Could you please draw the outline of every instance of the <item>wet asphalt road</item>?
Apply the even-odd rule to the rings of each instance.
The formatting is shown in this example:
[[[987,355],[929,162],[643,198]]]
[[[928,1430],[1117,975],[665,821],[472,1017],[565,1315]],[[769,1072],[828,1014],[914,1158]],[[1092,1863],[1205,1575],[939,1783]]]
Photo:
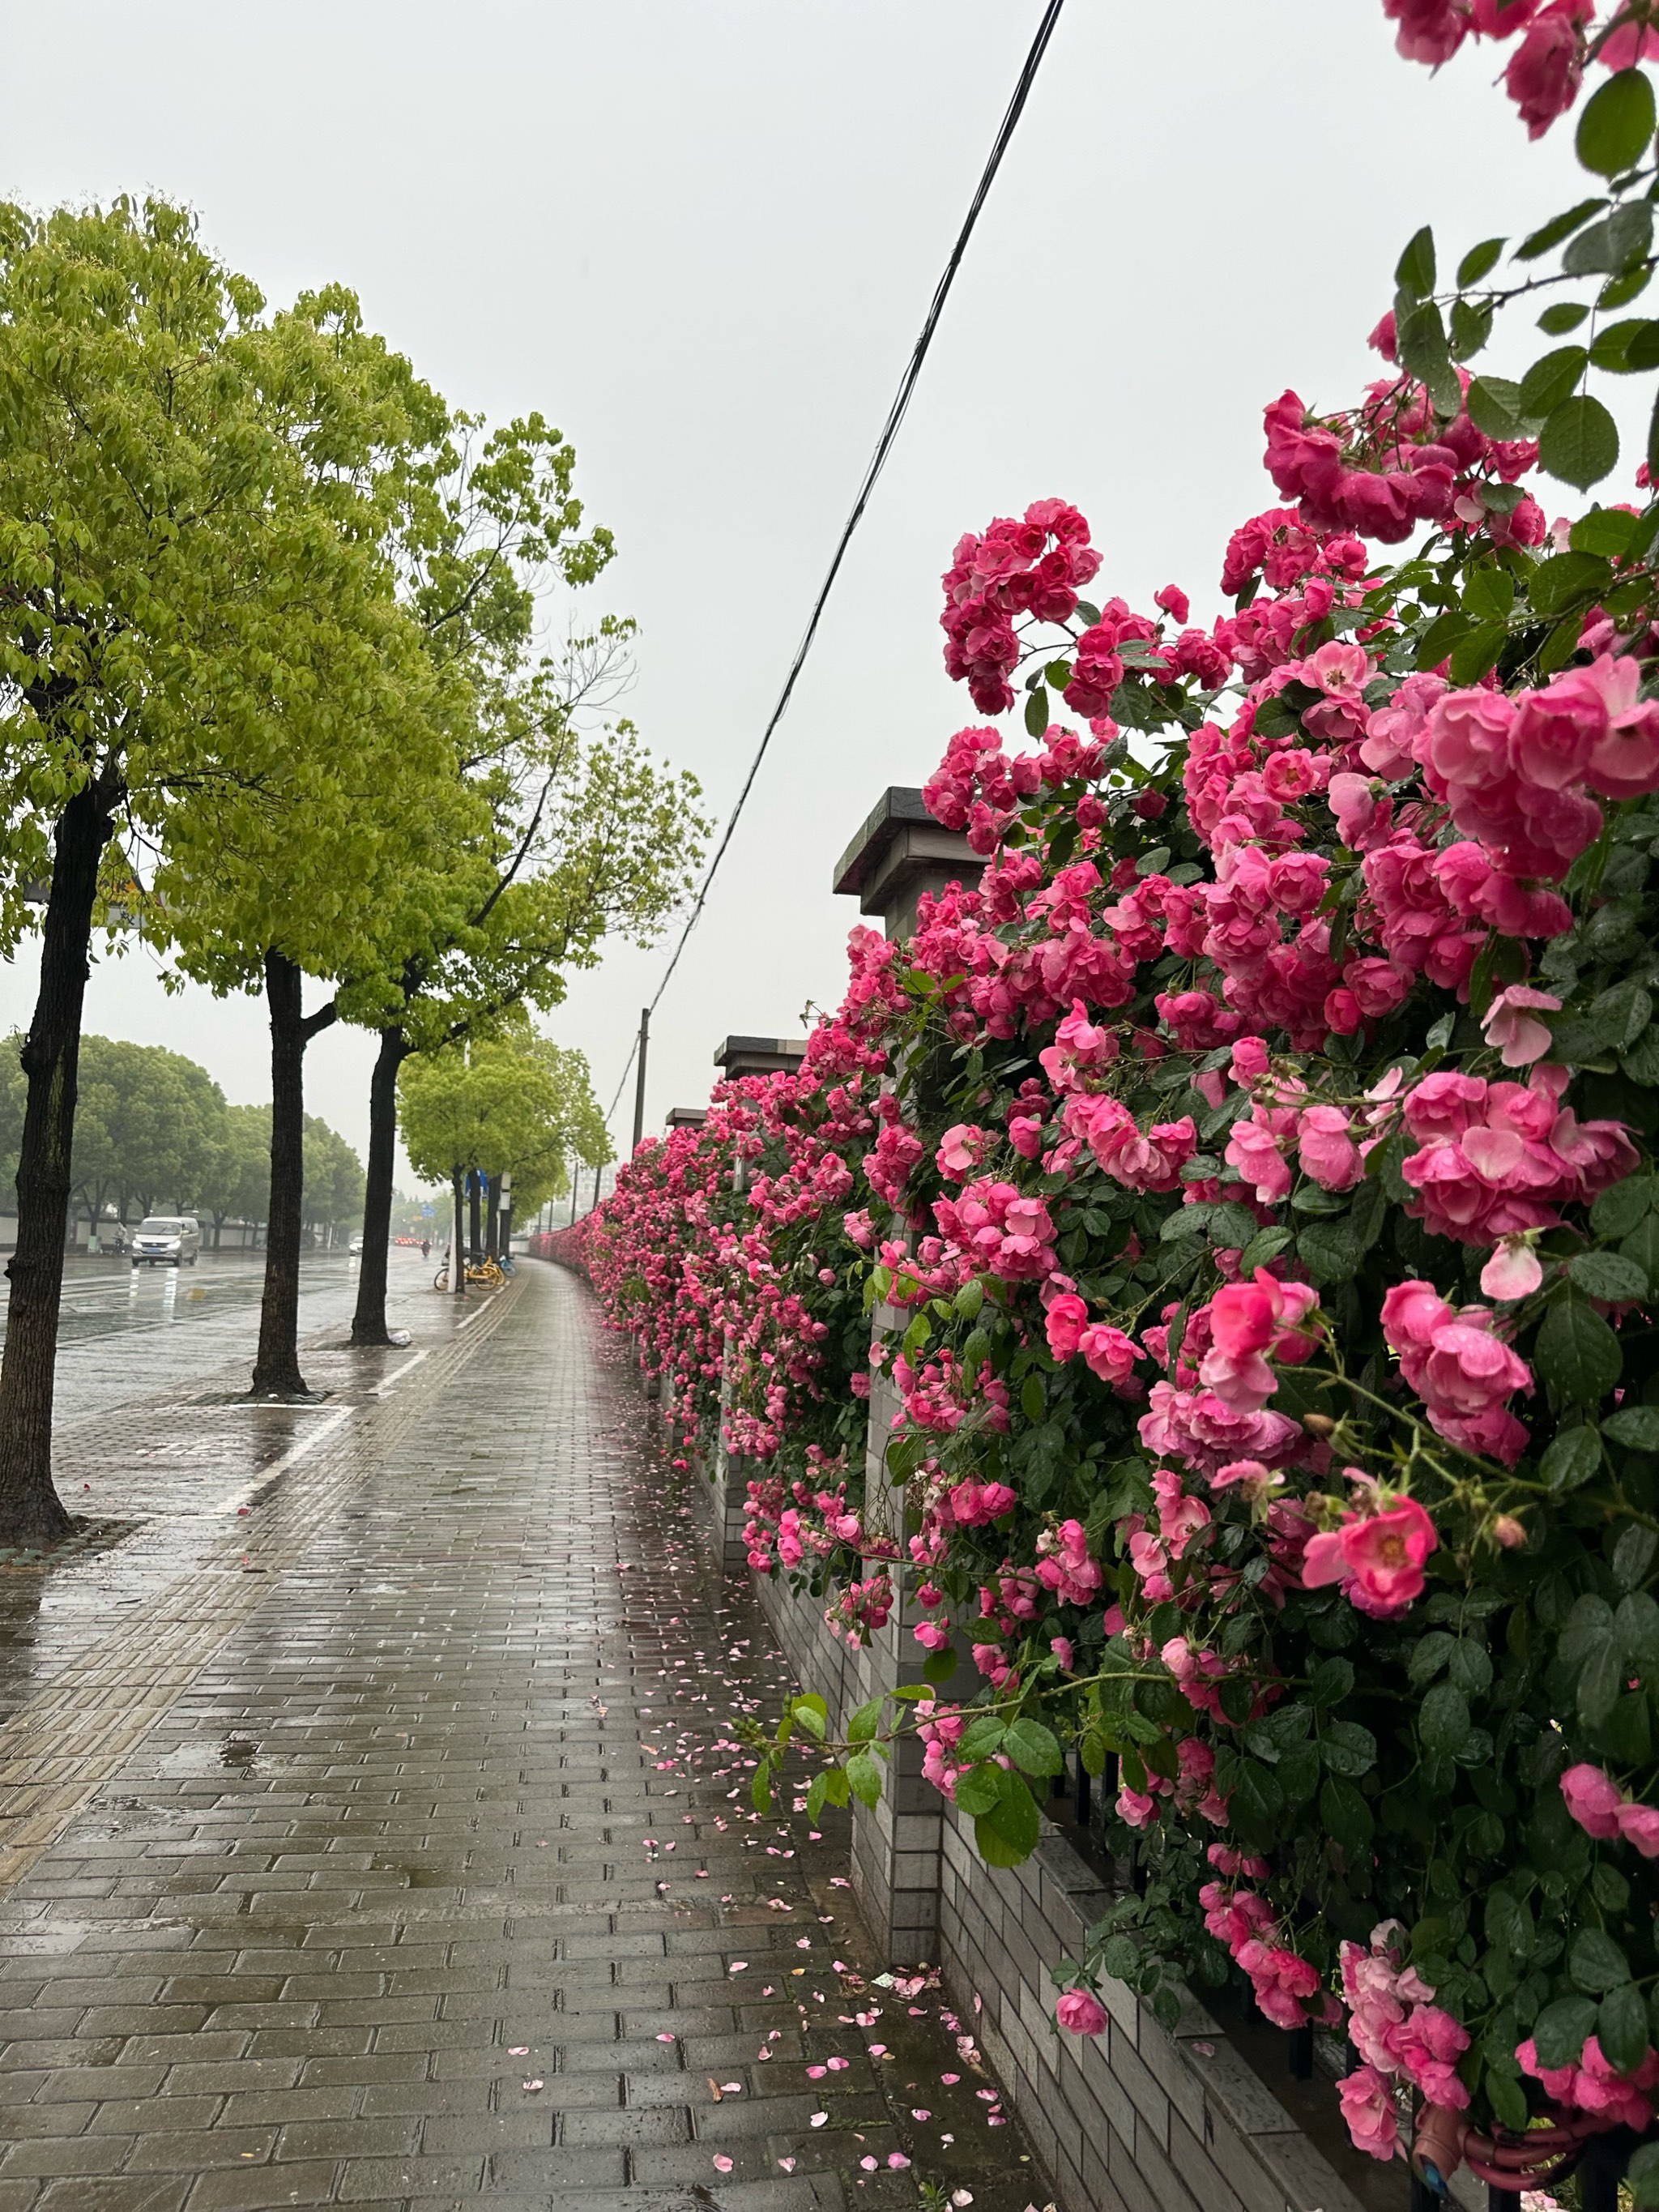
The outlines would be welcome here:
[[[74,1256],[67,1261],[61,1310],[56,1421],[59,1431],[176,1386],[183,1390],[230,1363],[252,1357],[257,1342],[264,1255],[204,1251],[195,1267],[133,1269],[125,1258]],[[348,1328],[356,1302],[359,1261],[343,1252],[315,1255],[302,1261],[300,1333],[302,1339],[335,1325]],[[422,1261],[418,1249],[394,1248],[390,1255],[389,1291],[393,1304],[429,1284],[435,1263]],[[8,1284],[0,1273],[0,1340],[3,1340]]]
[[[319,1400],[312,1405],[249,1403],[246,1396],[258,1329],[262,1255],[204,1255],[195,1269],[134,1272],[125,1260],[75,1258],[66,1272],[54,1419],[54,1479],[65,1505],[89,1523],[86,1538],[42,1561],[0,1551],[0,1718],[87,1651],[125,1610],[153,1601],[316,1452],[348,1435],[360,1405],[421,1376],[424,1362],[479,1316],[488,1296],[454,1300],[433,1290],[434,1265],[406,1248],[393,1248],[388,1273],[388,1322],[413,1339],[403,1347],[351,1351],[347,1345],[359,1264],[346,1255],[319,1255],[302,1265],[300,1324],[302,1372]]]

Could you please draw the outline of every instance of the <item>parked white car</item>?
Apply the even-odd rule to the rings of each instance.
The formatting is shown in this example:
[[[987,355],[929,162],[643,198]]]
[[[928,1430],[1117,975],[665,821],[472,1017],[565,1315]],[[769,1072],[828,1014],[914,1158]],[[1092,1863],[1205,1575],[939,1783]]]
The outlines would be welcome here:
[[[130,1249],[133,1269],[143,1265],[196,1265],[202,1242],[198,1218],[187,1217],[147,1217],[132,1234]]]

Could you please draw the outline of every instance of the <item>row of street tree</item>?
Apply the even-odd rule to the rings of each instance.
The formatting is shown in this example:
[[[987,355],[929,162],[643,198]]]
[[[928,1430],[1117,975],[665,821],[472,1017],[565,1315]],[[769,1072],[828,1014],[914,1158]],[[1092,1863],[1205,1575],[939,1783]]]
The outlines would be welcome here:
[[[272,1042],[268,1232],[255,1393],[304,1393],[296,1343],[307,1044],[331,1023],[351,1020],[378,1034],[363,1207],[365,1251],[352,1340],[384,1343],[398,1076],[410,1059],[452,1053],[470,1066],[532,1009],[549,1009],[613,931],[649,942],[690,886],[706,833],[695,783],[653,763],[627,720],[606,719],[626,682],[631,625],[606,617],[548,649],[550,603],[595,581],[614,550],[574,494],[574,450],[539,413],[495,428],[453,407],[364,321],[350,292],[329,286],[278,312],[204,247],[191,215],[161,201],[0,218],[0,954],[40,929],[40,994],[19,1059],[27,1087],[18,1151],[19,1224],[0,1389],[0,1543],[53,1541],[70,1524],[50,1479],[52,1390],[65,1216],[71,1198],[84,990],[95,933],[140,935],[175,978],[265,997]]]
[[[528,1218],[569,1187],[573,1164],[606,1158],[610,1149],[584,1055],[531,1035],[526,1028],[510,1028],[498,1038],[409,1061],[401,1082],[401,1127],[410,1163],[423,1179],[449,1183],[453,1213],[451,1287],[459,1294],[465,1286],[460,1255],[502,1254],[511,1232],[501,1218],[505,1191],[510,1215]]]
[[[210,1242],[216,1247],[228,1223],[263,1226],[268,1212],[271,1118],[269,1104],[230,1105],[206,1069],[184,1055],[162,1048],[87,1035],[81,1042],[69,1228],[134,1219],[155,1212],[194,1212],[210,1226]],[[314,1235],[356,1227],[365,1192],[363,1164],[352,1147],[319,1117],[306,1115],[303,1132],[302,1227]],[[0,1064],[0,1179],[15,1181],[27,1103],[27,1081],[17,1055],[22,1041],[15,1038]]]

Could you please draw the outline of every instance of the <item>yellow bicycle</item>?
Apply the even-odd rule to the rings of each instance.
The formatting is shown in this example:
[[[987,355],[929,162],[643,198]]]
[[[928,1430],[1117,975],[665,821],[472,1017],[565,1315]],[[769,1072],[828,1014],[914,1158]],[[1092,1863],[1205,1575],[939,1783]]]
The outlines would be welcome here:
[[[467,1264],[464,1280],[469,1285],[477,1284],[494,1288],[502,1285],[507,1280],[506,1272],[494,1258],[487,1257],[481,1262]],[[448,1267],[440,1269],[434,1279],[434,1289],[447,1291],[450,1288],[450,1275]]]

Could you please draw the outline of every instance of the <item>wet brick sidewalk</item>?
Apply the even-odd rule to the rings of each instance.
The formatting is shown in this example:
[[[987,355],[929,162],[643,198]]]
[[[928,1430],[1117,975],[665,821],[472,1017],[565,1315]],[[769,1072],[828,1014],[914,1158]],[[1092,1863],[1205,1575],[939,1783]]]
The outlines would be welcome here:
[[[131,1676],[172,1636],[174,1669],[97,1790],[0,1899],[0,2212],[254,2212],[274,2206],[495,2207],[496,2212],[789,2212],[919,2205],[1016,2212],[1047,2194],[961,2021],[936,1989],[879,1986],[845,1885],[845,1826],[812,1837],[793,1797],[756,1815],[732,1715],[774,1711],[788,1678],[746,1587],[713,1582],[696,1559],[689,1517],[617,1342],[597,1331],[585,1295],[564,1275],[531,1264],[497,1308],[257,1502],[236,1536],[102,1648],[110,1697],[131,1702]],[[78,1665],[25,1701],[0,1738],[80,1692]]]

